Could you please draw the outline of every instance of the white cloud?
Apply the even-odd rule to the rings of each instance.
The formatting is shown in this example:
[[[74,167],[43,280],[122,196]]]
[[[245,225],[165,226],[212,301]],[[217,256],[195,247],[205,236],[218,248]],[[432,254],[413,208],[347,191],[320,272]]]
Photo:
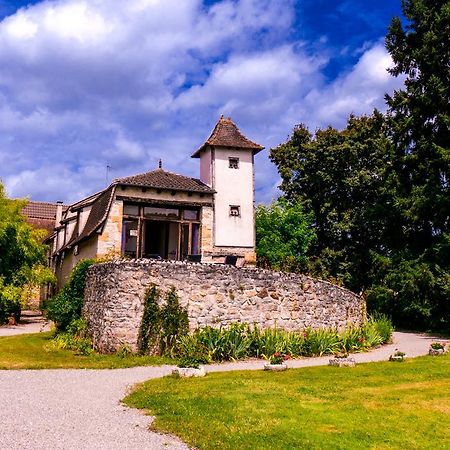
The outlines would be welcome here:
[[[376,44],[364,52],[357,63],[351,71],[340,76],[332,83],[325,87],[321,86],[311,90],[305,98],[303,104],[312,110],[313,121],[310,125],[317,126],[332,125],[340,127],[344,125],[347,118],[350,113],[358,114],[369,113],[375,108],[383,110],[385,107],[383,94],[401,86],[404,81],[400,78],[392,78],[386,70],[392,65],[392,60],[384,47],[380,44]]]
[[[112,165],[114,177],[151,169],[161,157],[167,169],[198,175],[197,162],[188,158],[207,136],[220,114],[231,115],[249,137],[269,148],[283,141],[296,123],[304,122],[313,127],[327,124],[342,125],[350,112],[361,113],[383,105],[383,93],[398,85],[385,71],[391,60],[380,44],[365,49],[356,66],[330,83],[325,81],[322,70],[327,63],[326,57],[308,52],[304,43],[291,41],[290,28],[295,17],[294,2],[283,0],[224,0],[207,8],[200,0],[83,0],[55,0],[42,2],[20,10],[0,23],[0,176],[6,183],[11,196],[29,195],[37,199],[71,201],[104,187],[106,165]],[[257,157],[257,183],[259,199],[268,200],[273,194],[277,176],[266,156],[262,154]]]

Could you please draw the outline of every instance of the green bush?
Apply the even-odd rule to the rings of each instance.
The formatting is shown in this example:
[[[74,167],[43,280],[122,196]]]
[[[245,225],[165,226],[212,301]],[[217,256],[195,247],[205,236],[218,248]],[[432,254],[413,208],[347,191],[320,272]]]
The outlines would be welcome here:
[[[337,331],[332,329],[319,329],[317,330],[308,330],[306,337],[305,353],[306,351],[308,356],[321,356],[327,354],[333,354],[338,352],[342,349],[341,341],[340,337]]]
[[[78,263],[74,268],[68,281],[58,294],[48,301],[45,307],[47,317],[54,322],[58,331],[66,331],[72,321],[80,318],[83,303],[87,272],[90,266],[95,263],[93,259],[87,259]]]
[[[177,346],[177,356],[186,362],[187,355],[195,354],[200,355],[203,363],[207,360],[217,362],[242,359],[249,357],[263,357],[267,359],[277,352],[281,354],[293,357],[308,356],[318,356],[343,352],[354,352],[363,351],[390,341],[393,329],[390,321],[384,316],[372,317],[360,327],[350,327],[340,333],[334,329],[308,329],[301,331],[288,331],[278,328],[270,328],[262,330],[255,325],[251,326],[247,324],[231,324],[227,327],[214,328],[210,326],[197,330],[192,334],[179,338]]]
[[[138,349],[141,354],[152,354],[160,350],[160,336],[161,330],[160,309],[158,303],[160,295],[159,291],[153,283],[150,288],[146,292],[144,299],[144,310],[138,336]]]
[[[382,314],[373,314],[369,319],[369,321],[376,330],[382,339],[381,343],[387,343],[391,342],[394,329],[392,322],[386,315]]]
[[[57,333],[49,345],[50,348],[66,349],[73,350],[76,354],[85,356],[90,355],[93,351],[93,344],[87,333],[87,323],[83,318],[79,318],[73,320],[68,326],[66,331]]]
[[[13,317],[16,322],[18,322],[20,318],[21,310],[21,295],[22,289],[19,287],[11,285],[4,286],[0,278],[0,325],[8,322],[9,317]]]
[[[179,359],[178,367],[199,368],[199,364],[205,364],[211,362],[211,360],[208,354],[208,350],[206,346],[198,339],[198,335],[191,335],[187,334],[182,336],[178,339],[177,346],[177,355]]]
[[[160,296],[160,292],[156,285],[152,284],[147,291],[144,300],[144,310],[139,331],[138,340],[138,346],[140,354],[171,354],[175,349],[176,345],[180,338],[188,333],[189,326],[187,310],[181,306],[175,288],[171,288],[166,295],[164,307],[160,308],[159,304]]]
[[[159,316],[161,325],[161,354],[169,352],[174,348],[177,341],[180,337],[187,334],[189,330],[189,324],[187,310],[182,307],[179,303],[179,298],[174,287],[172,287],[167,294],[165,299],[166,301],[165,305],[161,308]]]

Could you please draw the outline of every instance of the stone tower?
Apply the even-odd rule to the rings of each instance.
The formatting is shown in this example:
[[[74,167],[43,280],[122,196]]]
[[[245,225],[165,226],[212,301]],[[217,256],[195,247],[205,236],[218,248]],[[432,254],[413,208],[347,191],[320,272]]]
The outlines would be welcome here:
[[[222,116],[217,123],[210,136],[206,141],[191,157],[200,159],[200,180],[215,190],[212,217],[212,246],[209,258],[213,261],[227,255],[236,255],[241,263],[245,259],[247,263],[255,262],[255,229],[254,206],[254,155],[265,148],[245,137],[231,119]]]

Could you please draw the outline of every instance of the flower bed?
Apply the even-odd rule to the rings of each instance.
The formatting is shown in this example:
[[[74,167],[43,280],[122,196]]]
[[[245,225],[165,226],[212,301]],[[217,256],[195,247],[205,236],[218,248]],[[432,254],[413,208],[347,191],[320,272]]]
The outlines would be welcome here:
[[[371,318],[361,327],[352,327],[340,333],[334,329],[308,329],[294,332],[276,328],[262,330],[258,327],[245,324],[233,324],[225,328],[206,327],[184,336],[179,339],[172,354],[186,362],[193,361],[196,365],[205,363],[244,359],[249,357],[264,358],[272,365],[283,364],[288,357],[293,357],[332,355],[344,352],[361,352],[390,341],[393,329],[389,321],[384,318]]]

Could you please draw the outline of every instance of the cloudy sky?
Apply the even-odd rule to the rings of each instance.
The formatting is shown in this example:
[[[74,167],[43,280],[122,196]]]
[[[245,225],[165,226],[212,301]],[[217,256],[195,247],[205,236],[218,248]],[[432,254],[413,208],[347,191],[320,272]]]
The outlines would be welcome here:
[[[11,197],[27,196],[35,200],[72,202],[105,187],[107,180],[106,166],[110,166],[109,179],[155,169],[159,157],[167,170],[198,177],[198,162],[189,156],[207,137],[221,114],[232,117],[246,136],[267,147],[256,158],[257,201],[268,201],[276,195],[277,172],[268,160],[268,149],[286,140],[295,124],[304,123],[312,130],[325,125],[343,126],[349,113],[370,113],[374,106],[384,110],[384,94],[400,86],[401,80],[390,77],[385,70],[391,62],[382,42],[392,15],[401,15],[400,0],[297,0],[50,0],[44,1],[0,0],[0,175]]]

